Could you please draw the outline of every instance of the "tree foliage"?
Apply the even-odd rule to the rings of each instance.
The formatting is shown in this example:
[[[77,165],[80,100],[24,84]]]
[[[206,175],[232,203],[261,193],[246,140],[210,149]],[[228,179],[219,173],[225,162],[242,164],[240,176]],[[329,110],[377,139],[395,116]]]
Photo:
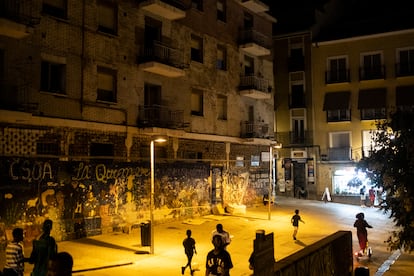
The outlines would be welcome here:
[[[377,131],[373,133],[373,136],[375,144],[369,157],[362,158],[358,165],[358,169],[365,171],[373,184],[382,191],[384,200],[380,204],[380,208],[392,218],[395,224],[396,228],[386,241],[390,250],[403,249],[411,253],[414,249],[414,111],[403,111],[399,110],[390,115],[390,119],[383,121],[377,123]]]

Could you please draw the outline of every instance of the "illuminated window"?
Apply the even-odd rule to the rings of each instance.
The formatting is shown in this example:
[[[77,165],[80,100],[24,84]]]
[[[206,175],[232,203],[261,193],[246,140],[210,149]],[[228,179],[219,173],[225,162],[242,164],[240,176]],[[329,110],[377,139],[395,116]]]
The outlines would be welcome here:
[[[203,91],[198,89],[193,89],[191,95],[191,115],[202,116],[203,116]]]
[[[116,71],[112,69],[103,67],[98,67],[97,71],[98,75],[98,79],[97,100],[100,101],[109,102],[113,102],[113,103],[117,102],[116,91]]]
[[[242,156],[237,156],[236,159],[236,164],[235,162],[236,167],[244,167],[244,157]]]
[[[333,133],[329,133],[330,144],[329,151],[329,160],[332,161],[347,161],[351,160],[351,133],[349,132],[331,132]]]
[[[66,82],[66,65],[58,63],[46,61],[41,61],[41,80],[40,87],[41,91],[49,92],[59,94],[65,94],[66,88],[65,90]]]
[[[116,33],[117,35],[117,21],[118,19],[117,14],[118,10],[117,5],[115,0],[98,0],[98,15],[97,13],[98,19],[98,30],[102,32],[115,35]]]
[[[219,95],[217,98],[217,105],[218,119],[221,120],[227,120],[227,97],[225,96]]]
[[[203,40],[202,38],[195,35],[191,35],[191,59],[192,61],[196,61],[202,63],[203,63]]]
[[[252,167],[256,167],[260,165],[260,156],[258,155],[252,155],[251,158],[251,165]]]

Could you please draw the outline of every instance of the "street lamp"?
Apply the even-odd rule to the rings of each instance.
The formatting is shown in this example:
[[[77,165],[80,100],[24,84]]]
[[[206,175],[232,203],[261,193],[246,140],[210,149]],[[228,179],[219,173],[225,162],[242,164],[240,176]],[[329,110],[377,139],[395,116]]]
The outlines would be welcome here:
[[[167,141],[167,138],[164,136],[154,136],[156,137],[152,137],[150,145],[150,175],[151,179],[150,183],[151,187],[150,198],[150,254],[154,254],[154,217],[153,213],[154,209],[154,189],[155,169],[154,171],[155,164],[154,147],[154,143],[162,143]]]

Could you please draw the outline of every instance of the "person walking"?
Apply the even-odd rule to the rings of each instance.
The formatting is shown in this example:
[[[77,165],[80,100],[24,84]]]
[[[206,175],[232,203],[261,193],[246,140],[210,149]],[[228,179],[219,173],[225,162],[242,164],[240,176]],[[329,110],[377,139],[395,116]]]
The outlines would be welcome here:
[[[50,235],[52,228],[53,223],[51,219],[46,219],[43,224],[43,232],[38,239],[33,240],[33,249],[29,258],[29,262],[34,265],[34,267],[31,276],[47,276],[48,264],[49,260],[54,257],[57,253],[57,245],[55,239]]]
[[[298,239],[296,237],[298,231],[299,223],[300,222],[305,223],[301,218],[299,214],[299,210],[297,209],[296,209],[294,214],[291,219],[291,222],[294,228],[293,234],[293,238],[294,240]]]
[[[220,235],[222,237],[223,241],[223,244],[225,250],[227,247],[231,242],[231,238],[229,233],[223,229],[223,225],[221,224],[217,224],[215,230],[213,230],[212,235],[213,238],[216,235]]]
[[[372,226],[368,224],[364,217],[364,213],[361,212],[356,215],[356,220],[354,223],[354,227],[356,227],[357,231],[357,235],[360,249],[360,253],[361,255],[365,253],[367,246],[368,241],[367,234],[367,229],[365,228],[373,228]]]
[[[206,262],[206,271],[205,276],[230,276],[229,272],[233,265],[230,254],[224,249],[223,239],[221,235],[214,235],[212,242],[214,246],[214,249],[210,251],[207,255]]]
[[[193,271],[194,272],[191,266],[192,259],[194,254],[198,254],[197,253],[195,245],[195,240],[191,237],[192,233],[192,232],[189,228],[186,232],[187,237],[183,240],[183,244],[185,253],[187,257],[187,263],[185,266],[181,267],[181,274],[184,274],[186,268],[189,267],[190,269],[191,275],[193,275]]]
[[[369,191],[370,207],[374,207],[375,205],[374,206],[375,201],[376,193],[374,189],[374,188],[371,187],[369,190]]]
[[[12,232],[13,240],[7,245],[6,250],[6,262],[3,271],[3,276],[24,276],[24,263],[25,259],[24,256],[24,252],[22,242],[24,238],[24,232],[22,228],[14,228]]]

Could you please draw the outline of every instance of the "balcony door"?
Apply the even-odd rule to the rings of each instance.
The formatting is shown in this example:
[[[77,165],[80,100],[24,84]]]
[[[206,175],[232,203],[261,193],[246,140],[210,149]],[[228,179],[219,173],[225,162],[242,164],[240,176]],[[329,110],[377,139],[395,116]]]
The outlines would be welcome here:
[[[147,83],[144,87],[144,97],[145,113],[145,117],[153,122],[160,122],[161,118],[161,106],[162,102],[161,97],[161,86]]]

